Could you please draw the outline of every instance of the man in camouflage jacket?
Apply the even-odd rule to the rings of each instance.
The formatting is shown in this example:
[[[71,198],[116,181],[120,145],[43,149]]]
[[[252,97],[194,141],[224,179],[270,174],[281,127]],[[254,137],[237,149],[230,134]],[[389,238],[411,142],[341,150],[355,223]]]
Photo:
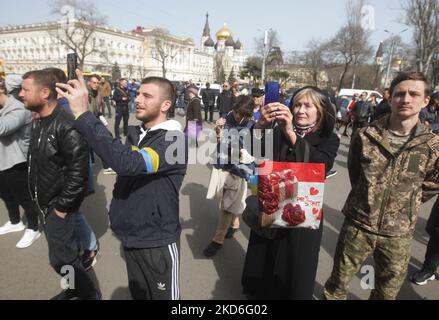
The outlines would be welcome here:
[[[372,287],[371,299],[396,299],[406,276],[410,255],[411,243],[421,204],[430,199],[439,192],[439,138],[428,127],[419,122],[419,111],[428,104],[430,85],[422,73],[402,73],[392,82],[391,91],[392,96],[391,100],[392,114],[359,131],[353,138],[349,154],[348,165],[352,189],[343,209],[346,219],[339,238],[334,260],[334,267],[330,278],[325,286],[325,298],[330,299],[346,299],[349,283],[369,255],[373,254],[375,262],[375,282]]]

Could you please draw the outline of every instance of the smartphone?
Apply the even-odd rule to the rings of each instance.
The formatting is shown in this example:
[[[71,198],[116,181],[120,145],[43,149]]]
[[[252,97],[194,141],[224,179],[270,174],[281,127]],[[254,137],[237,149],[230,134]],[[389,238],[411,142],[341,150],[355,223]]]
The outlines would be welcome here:
[[[77,79],[76,70],[77,68],[78,70],[78,59],[77,54],[73,53],[71,53],[67,55],[67,74],[68,80],[70,80]]]
[[[280,90],[280,86],[279,82],[274,81],[270,81],[266,83],[265,90],[265,105],[276,102],[279,102]]]

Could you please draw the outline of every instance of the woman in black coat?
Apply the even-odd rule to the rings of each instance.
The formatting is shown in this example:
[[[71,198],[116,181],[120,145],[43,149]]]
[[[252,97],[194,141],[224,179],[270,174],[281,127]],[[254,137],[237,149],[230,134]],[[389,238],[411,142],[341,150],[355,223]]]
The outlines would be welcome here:
[[[319,230],[313,230],[301,228],[293,229],[277,229],[275,238],[271,240],[259,236],[252,231],[250,237],[242,279],[244,293],[251,299],[264,300],[270,299],[293,300],[311,300],[313,295],[323,229],[323,219]],[[331,170],[339,148],[340,140],[333,132],[335,121],[335,112],[328,97],[316,87],[306,87],[299,90],[291,100],[290,108],[278,103],[270,104],[262,109],[260,121],[256,125],[255,129],[267,129],[277,124],[274,130],[273,161],[280,162],[304,162],[305,151],[309,146],[309,163],[325,163],[327,173]]]

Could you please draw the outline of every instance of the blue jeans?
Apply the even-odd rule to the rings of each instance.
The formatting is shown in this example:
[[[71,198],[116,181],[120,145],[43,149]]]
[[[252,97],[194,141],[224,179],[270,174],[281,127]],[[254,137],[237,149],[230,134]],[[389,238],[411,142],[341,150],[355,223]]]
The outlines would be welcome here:
[[[74,229],[77,241],[81,249],[86,250],[92,251],[98,249],[97,238],[87,221],[85,217],[82,213],[78,211],[78,212],[74,213]]]
[[[131,99],[129,105],[129,111],[130,113],[134,113],[136,110],[135,111],[136,107],[135,101],[136,97],[131,97]]]

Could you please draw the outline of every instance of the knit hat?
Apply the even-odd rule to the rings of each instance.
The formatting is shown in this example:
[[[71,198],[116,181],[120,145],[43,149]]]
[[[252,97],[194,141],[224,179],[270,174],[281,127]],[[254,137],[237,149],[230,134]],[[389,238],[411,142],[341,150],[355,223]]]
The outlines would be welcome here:
[[[13,90],[21,87],[22,81],[23,81],[21,76],[17,75],[10,75],[6,77],[5,82],[6,88],[8,93],[12,92]]]

